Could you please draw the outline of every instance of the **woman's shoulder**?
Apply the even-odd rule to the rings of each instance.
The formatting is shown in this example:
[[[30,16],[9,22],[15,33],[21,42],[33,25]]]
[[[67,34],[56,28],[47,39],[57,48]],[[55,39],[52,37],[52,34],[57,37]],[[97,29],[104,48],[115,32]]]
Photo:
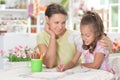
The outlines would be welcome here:
[[[40,31],[37,35],[37,37],[45,37],[49,36],[47,32],[43,31],[41,33]]]

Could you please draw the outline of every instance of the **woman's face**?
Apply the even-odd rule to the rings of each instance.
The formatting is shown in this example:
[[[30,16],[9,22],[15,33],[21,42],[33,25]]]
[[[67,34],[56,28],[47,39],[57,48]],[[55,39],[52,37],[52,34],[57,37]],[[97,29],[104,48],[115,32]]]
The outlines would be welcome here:
[[[93,33],[95,33],[93,28],[92,25],[81,25],[80,29],[81,33],[82,40],[84,41],[85,45],[90,45],[95,39],[95,34]]]
[[[65,27],[66,23],[66,17],[68,16],[61,14],[54,14],[49,18],[48,18],[47,22],[50,28],[55,34],[56,36],[60,36],[63,35],[66,29]]]

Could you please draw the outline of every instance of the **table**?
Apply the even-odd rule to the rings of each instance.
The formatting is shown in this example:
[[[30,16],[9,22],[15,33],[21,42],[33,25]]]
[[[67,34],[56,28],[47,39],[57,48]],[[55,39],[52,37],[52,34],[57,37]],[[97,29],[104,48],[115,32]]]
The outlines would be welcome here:
[[[114,54],[110,54],[109,60],[112,67],[115,72],[115,76],[117,79],[115,80],[120,80],[120,53],[112,53]]]
[[[16,80],[14,79],[19,80],[114,80],[114,75],[108,72],[102,70],[98,70],[86,68],[82,68],[79,66],[75,66],[77,67],[68,70],[64,72],[57,72],[55,68],[49,69],[47,69],[44,65],[43,67],[43,71],[41,72],[31,72],[31,69],[28,62],[5,62],[4,66],[5,64],[3,71],[1,68],[0,71],[0,79],[3,80]]]

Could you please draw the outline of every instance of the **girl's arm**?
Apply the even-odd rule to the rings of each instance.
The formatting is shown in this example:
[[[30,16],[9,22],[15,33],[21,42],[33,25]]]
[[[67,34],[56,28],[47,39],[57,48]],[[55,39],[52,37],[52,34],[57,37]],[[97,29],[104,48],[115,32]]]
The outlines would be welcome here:
[[[56,52],[56,40],[55,35],[49,28],[49,26],[46,26],[45,29],[48,34],[50,34],[50,39],[48,47],[46,45],[42,44],[38,45],[39,49],[41,53],[44,53],[43,62],[46,66],[46,67],[51,68],[53,68],[55,66],[56,62],[56,55],[57,57]]]
[[[61,71],[59,72],[64,71],[66,70],[74,67],[78,61],[81,55],[82,54],[78,51],[76,51],[76,52],[72,60],[72,62],[71,60],[68,64],[64,65],[61,65],[61,64],[57,66],[57,71]]]
[[[104,59],[104,57],[105,55],[101,53],[96,53],[94,57],[94,62],[92,63],[82,63],[81,66],[85,66],[86,67],[95,69],[99,69]]]

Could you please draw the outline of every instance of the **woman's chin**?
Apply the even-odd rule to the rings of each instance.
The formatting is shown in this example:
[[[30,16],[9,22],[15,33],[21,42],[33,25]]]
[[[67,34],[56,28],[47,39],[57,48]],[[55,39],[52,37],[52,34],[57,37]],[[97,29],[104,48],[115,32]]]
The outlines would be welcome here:
[[[62,29],[61,31],[57,31],[54,33],[58,36],[62,36],[65,32],[66,30],[63,31]]]
[[[57,36],[61,36],[63,33],[55,33]]]
[[[54,35],[59,36],[61,35],[57,33]]]

